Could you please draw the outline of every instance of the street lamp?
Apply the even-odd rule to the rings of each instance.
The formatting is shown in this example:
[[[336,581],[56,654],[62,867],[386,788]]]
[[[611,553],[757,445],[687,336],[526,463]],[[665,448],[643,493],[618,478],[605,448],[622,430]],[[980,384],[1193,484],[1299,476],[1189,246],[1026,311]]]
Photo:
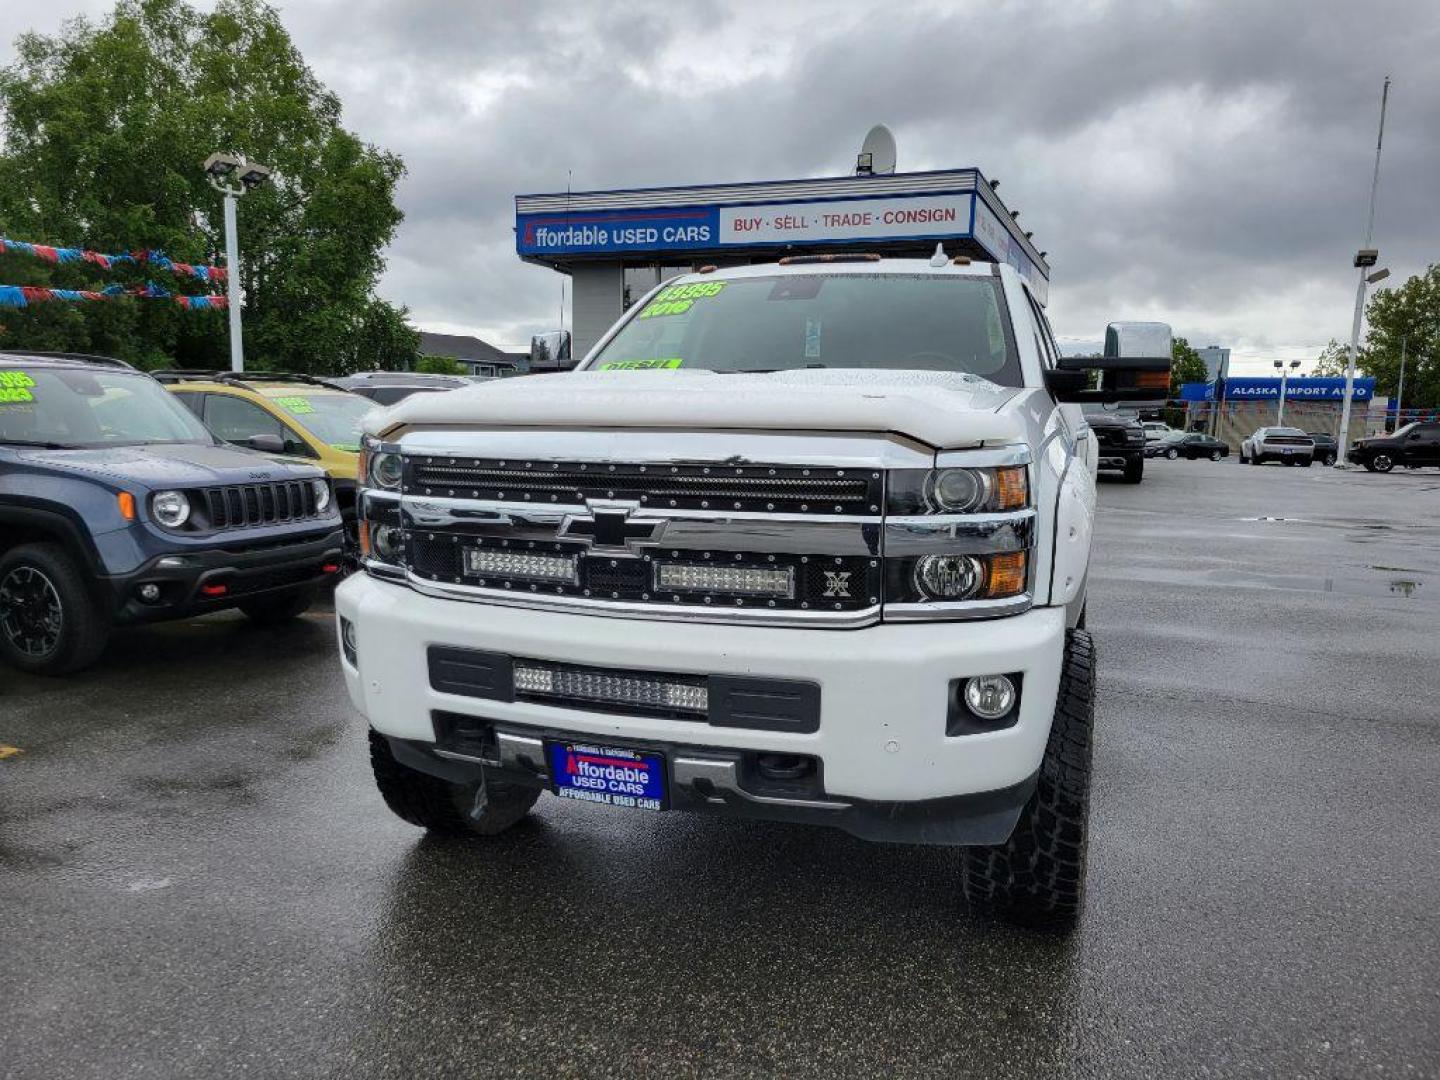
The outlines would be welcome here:
[[[246,161],[245,157],[224,153],[214,153],[202,164],[209,183],[224,195],[224,217],[226,237],[226,259],[231,361],[231,370],[238,372],[244,371],[241,324],[240,273],[236,210],[237,198],[261,186],[270,178],[272,170],[260,164]]]
[[[1273,363],[1274,367],[1281,372],[1281,380],[1277,413],[1277,426],[1283,426],[1283,414],[1286,398],[1286,391],[1288,374],[1301,366],[1301,360],[1291,360],[1287,370],[1283,361],[1276,359]]]

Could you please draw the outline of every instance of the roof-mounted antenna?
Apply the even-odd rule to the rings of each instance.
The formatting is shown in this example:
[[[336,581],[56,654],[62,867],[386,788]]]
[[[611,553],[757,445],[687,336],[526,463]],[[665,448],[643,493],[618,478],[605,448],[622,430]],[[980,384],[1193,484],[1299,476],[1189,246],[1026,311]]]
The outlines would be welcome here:
[[[944,250],[943,242],[938,242],[934,253],[929,261],[929,266],[937,268],[942,267],[948,264],[949,259]]]

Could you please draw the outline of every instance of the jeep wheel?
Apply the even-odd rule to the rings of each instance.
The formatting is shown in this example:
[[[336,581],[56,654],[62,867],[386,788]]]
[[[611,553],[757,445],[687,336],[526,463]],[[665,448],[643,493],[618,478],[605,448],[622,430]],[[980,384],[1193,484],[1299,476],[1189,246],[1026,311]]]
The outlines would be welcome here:
[[[371,764],[377,786],[388,807],[403,820],[441,835],[453,836],[470,834],[494,836],[512,827],[527,815],[542,792],[542,788],[490,781],[468,784],[453,783],[403,765],[395,759],[388,741],[372,730],[369,735]]]
[[[1138,456],[1127,460],[1121,477],[1125,483],[1138,484],[1143,480],[1144,459]]]
[[[102,654],[108,638],[109,624],[90,592],[79,568],[60,545],[42,543],[17,546],[0,558],[0,655],[16,668],[41,675],[61,675],[89,666]]]
[[[1221,460],[1223,456],[1221,450],[1211,450],[1209,457],[1212,462],[1217,462]]]
[[[1390,455],[1383,453],[1377,453],[1367,466],[1373,470],[1383,473],[1389,473],[1394,467],[1394,462]]]
[[[964,850],[963,885],[966,901],[991,908],[1017,922],[1070,928],[1079,917],[1084,891],[1092,749],[1095,660],[1094,643],[1086,630],[1069,631],[1053,720],[1035,791],[1008,841],[1001,846],[968,848]]]
[[[309,587],[293,592],[241,602],[237,606],[247,617],[258,623],[267,625],[280,623],[299,617],[312,606],[318,595],[318,589]]]

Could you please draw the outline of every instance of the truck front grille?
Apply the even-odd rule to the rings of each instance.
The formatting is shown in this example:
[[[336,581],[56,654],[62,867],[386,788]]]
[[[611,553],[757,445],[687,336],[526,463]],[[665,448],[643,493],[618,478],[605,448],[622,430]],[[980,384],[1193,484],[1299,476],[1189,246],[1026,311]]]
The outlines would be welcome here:
[[[859,611],[878,605],[883,577],[880,559],[867,556],[810,555],[718,550],[657,549],[637,559],[591,554],[584,545],[542,541],[518,541],[478,536],[459,531],[423,531],[411,529],[404,534],[405,560],[414,574],[430,581],[527,594],[670,606],[845,612]],[[525,569],[525,555],[549,556],[547,564],[573,559],[576,571],[573,580],[543,579]],[[475,571],[466,550],[513,554],[510,570],[500,573]],[[507,565],[499,560],[485,560],[489,565]]]
[[[813,467],[573,463],[417,456],[407,460],[404,485],[407,494],[544,503],[582,503],[586,498],[632,500],[647,507],[820,514],[874,514],[880,512],[883,474],[874,470]]]
[[[314,491],[309,481],[289,481],[208,488],[203,491],[204,507],[211,527],[217,529],[236,528],[308,519],[317,516]]]

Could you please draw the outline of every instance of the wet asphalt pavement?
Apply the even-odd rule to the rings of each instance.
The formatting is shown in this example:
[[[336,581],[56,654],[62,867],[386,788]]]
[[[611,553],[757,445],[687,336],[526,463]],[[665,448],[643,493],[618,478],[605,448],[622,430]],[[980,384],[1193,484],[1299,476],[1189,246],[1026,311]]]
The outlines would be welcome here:
[[[1440,1067],[1440,472],[1383,476],[1183,461],[1151,463],[1142,486],[1104,483],[1089,614],[1101,659],[1089,903],[1078,933],[1065,940],[996,924],[961,904],[955,851],[870,845],[836,832],[541,801],[532,820],[495,842],[437,843],[389,815],[369,781],[363,728],[345,698],[325,612],[275,633],[226,615],[123,635],[96,670],[63,682],[0,673],[0,742],[22,751],[0,761],[0,1077],[341,1076],[1435,1076]]]

